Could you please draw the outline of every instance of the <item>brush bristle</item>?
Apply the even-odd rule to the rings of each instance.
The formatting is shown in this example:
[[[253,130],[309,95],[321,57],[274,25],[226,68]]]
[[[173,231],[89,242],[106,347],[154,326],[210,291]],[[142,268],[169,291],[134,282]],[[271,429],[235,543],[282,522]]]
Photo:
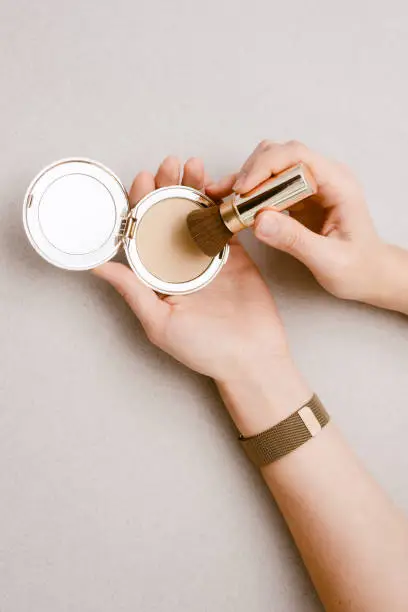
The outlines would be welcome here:
[[[214,205],[206,208],[202,208],[195,210],[188,215],[187,220],[187,224],[192,237],[202,252],[209,256],[214,257],[221,251],[233,235],[224,223],[221,217],[218,206]]]

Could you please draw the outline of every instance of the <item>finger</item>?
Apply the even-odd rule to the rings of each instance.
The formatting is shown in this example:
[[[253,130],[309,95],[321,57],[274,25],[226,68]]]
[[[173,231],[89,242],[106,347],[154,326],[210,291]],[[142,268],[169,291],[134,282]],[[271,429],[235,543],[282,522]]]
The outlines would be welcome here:
[[[267,141],[262,141],[258,146],[242,168],[233,189],[239,193],[244,193],[249,191],[260,183],[267,179],[272,175],[282,171],[300,162],[306,163],[311,170],[320,189],[326,187],[332,183],[337,187],[339,182],[339,172],[337,164],[312,151],[300,142],[292,141],[283,144]]]
[[[126,266],[122,264],[114,262],[109,262],[91,271],[97,276],[105,280],[111,284],[125,300],[141,322],[147,333],[151,335],[154,329],[159,330],[168,311],[169,306],[163,301],[150,289],[139,281],[134,273]]]
[[[171,156],[167,156],[164,160],[159,167],[155,178],[156,188],[159,188],[174,185],[178,185],[180,182],[180,162],[177,157]]]
[[[206,192],[212,199],[217,200],[222,199],[228,196],[232,193],[234,184],[237,178],[237,174],[233,173],[224,177],[216,183],[210,184],[206,186]]]
[[[201,191],[204,187],[205,179],[204,164],[202,160],[198,158],[195,157],[191,158],[185,163],[182,181],[182,185],[188,186]]]
[[[255,221],[254,229],[256,237],[263,242],[273,247],[288,253],[292,255],[309,267],[312,267],[324,261],[325,254],[328,246],[327,241],[328,239],[311,231],[290,216],[269,210],[265,210],[258,214]]]
[[[142,171],[136,175],[131,187],[129,194],[129,199],[131,206],[135,206],[143,197],[155,189],[155,185],[154,178],[153,174],[147,171]]]
[[[265,147],[267,142],[270,146],[273,144],[272,141],[268,141],[264,140],[257,145],[254,150],[247,159],[242,166],[239,172],[237,173],[236,180],[233,186],[233,190],[239,193],[241,192],[241,185],[246,183],[247,178],[249,174],[250,176],[255,161],[262,153]]]

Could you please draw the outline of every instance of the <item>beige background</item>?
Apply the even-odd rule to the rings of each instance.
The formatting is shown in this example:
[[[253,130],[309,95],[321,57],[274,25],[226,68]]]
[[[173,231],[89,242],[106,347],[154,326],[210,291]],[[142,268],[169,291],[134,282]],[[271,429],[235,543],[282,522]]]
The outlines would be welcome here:
[[[236,168],[261,138],[301,139],[323,152],[347,161],[362,179],[377,226],[385,238],[407,246],[408,218],[406,197],[408,10],[406,3],[342,2],[234,2],[230,0],[139,2],[1,0],[0,9],[1,368],[0,449],[0,611],[9,612],[213,611],[312,612],[320,608],[291,540],[260,479],[241,454],[211,382],[193,374],[150,346],[130,312],[112,290],[88,274],[62,272],[41,261],[25,240],[20,219],[23,194],[33,175],[53,160],[73,155],[93,157],[111,167],[129,187],[133,175],[142,168],[154,169],[166,153],[203,156],[214,177]],[[407,472],[408,325],[405,317],[334,300],[319,289],[302,265],[255,243],[250,235],[245,239],[277,298],[299,365],[370,469],[398,503],[408,509]]]

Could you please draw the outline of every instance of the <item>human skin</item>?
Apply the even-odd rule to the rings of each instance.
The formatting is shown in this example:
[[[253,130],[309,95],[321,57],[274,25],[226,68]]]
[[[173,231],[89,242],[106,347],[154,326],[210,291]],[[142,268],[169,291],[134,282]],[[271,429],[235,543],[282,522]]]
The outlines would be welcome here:
[[[296,140],[283,144],[265,140],[259,144],[238,173],[227,176],[218,183],[208,187],[211,197],[223,198],[233,190],[242,194],[254,187],[266,178],[296,163],[303,162],[309,166],[318,182],[318,194],[292,209],[291,216],[282,215],[274,211],[266,209],[257,216],[254,230],[257,237],[267,244],[291,254],[305,264],[324,288],[337,297],[360,301],[408,314],[408,251],[381,241],[371,219],[362,188],[349,168],[336,161],[328,160]]]
[[[126,300],[139,319],[151,341],[188,367],[214,379],[232,419],[245,436],[256,434],[274,425],[308,401],[313,393],[297,369],[291,357],[284,328],[269,290],[256,267],[238,241],[233,239],[228,263],[211,284],[196,294],[160,298],[148,288],[125,265],[109,262],[94,272],[111,283]],[[408,609],[408,585],[406,579],[408,564],[408,527],[406,519],[369,475],[331,422],[314,438],[292,453],[262,469],[262,474],[289,527],[325,608],[330,611],[402,611]],[[179,183],[180,165],[176,158],[166,158],[155,176],[144,171],[136,177],[129,194],[132,206],[154,188]],[[183,184],[204,190],[216,200],[230,192],[237,176],[228,177],[219,184],[208,185],[201,160],[191,158],[184,167]],[[351,277],[343,285],[329,286],[329,273],[313,267],[311,259],[311,267],[319,281],[333,292],[352,291],[355,280]],[[246,173],[245,179],[261,181],[268,172],[264,169],[256,174]],[[374,249],[377,240],[374,229],[366,234],[367,246]],[[293,253],[304,260],[295,240]],[[319,185],[326,184],[321,174]],[[259,234],[260,220],[255,231]]]

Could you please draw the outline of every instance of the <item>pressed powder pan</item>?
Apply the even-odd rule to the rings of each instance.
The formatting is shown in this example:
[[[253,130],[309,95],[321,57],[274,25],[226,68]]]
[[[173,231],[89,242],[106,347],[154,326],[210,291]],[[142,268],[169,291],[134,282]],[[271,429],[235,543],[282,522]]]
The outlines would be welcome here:
[[[194,210],[198,209],[196,203],[186,198],[172,197],[161,200],[149,208],[140,220],[135,237],[138,254],[145,267],[154,275],[164,281],[177,283],[186,282],[199,276],[207,269],[213,259],[204,254],[193,239],[188,229],[186,221],[187,215]]]
[[[150,193],[131,209],[126,191],[117,176],[102,164],[86,159],[67,159],[55,163],[42,170],[32,181],[25,196],[23,215],[25,231],[34,249],[51,264],[69,270],[85,270],[94,268],[113,258],[123,246],[131,268],[142,281],[156,291],[165,294],[186,294],[199,290],[213,280],[227,260],[229,249],[227,245],[217,257],[207,257],[197,247],[189,234],[186,223],[186,216],[196,207],[210,206],[214,203],[200,192],[188,187],[176,186],[161,188]]]

